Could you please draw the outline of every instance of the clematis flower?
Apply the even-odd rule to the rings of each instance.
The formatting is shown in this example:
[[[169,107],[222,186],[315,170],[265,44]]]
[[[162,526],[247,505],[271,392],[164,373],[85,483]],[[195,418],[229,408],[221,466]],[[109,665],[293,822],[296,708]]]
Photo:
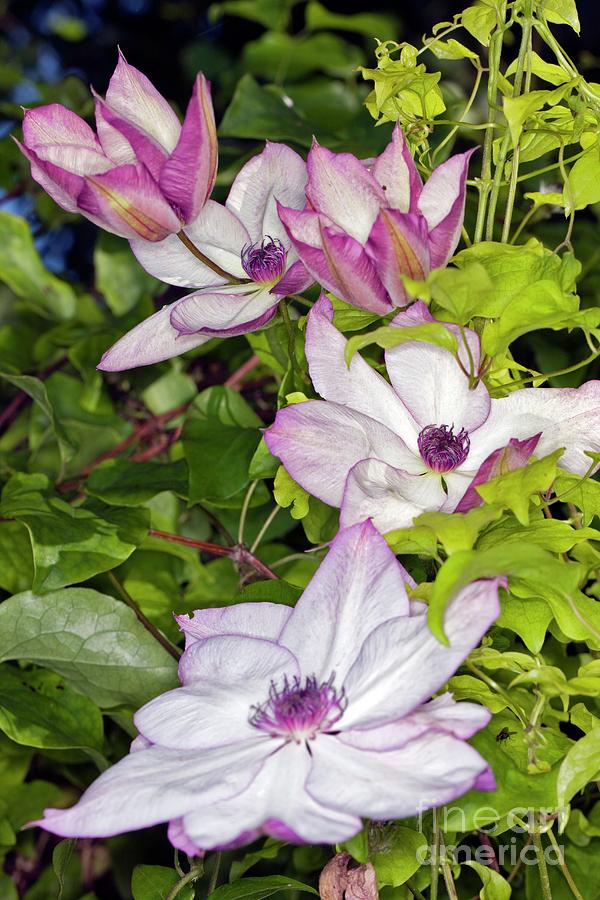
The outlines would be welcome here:
[[[25,111],[22,143],[16,142],[30,162],[32,176],[64,210],[81,213],[100,227],[123,237],[159,241],[195,220],[212,191],[216,176],[218,147],[209,84],[201,73],[197,76],[183,125],[167,102],[142,72],[129,65],[120,51],[118,63],[110,81],[105,101],[94,93],[97,135],[84,120],[60,104],[52,104]]]
[[[384,315],[409,302],[401,276],[422,280],[433,268],[445,265],[457,246],[464,214],[465,184],[469,159],[473,151],[453,156],[433,171],[424,186],[398,124],[389,145],[372,165],[367,165],[348,153],[334,153],[314,143],[308,157],[307,208],[300,210],[280,207],[280,216],[299,255],[308,270],[323,287],[354,306]]]
[[[166,283],[199,289],[162,309],[132,329],[105,353],[99,366],[102,370],[117,371],[160,361],[185,352],[217,336],[224,337],[255,330],[264,325],[276,314],[278,302],[285,296],[305,289],[313,280],[299,260],[278,217],[276,200],[298,208],[305,204],[306,164],[298,154],[283,144],[267,143],[263,152],[246,163],[234,181],[225,205],[208,199],[198,218],[184,229],[185,244],[179,236],[171,235],[156,244],[140,239],[130,241],[133,251],[145,270]]]
[[[306,350],[312,382],[324,400],[307,401],[280,410],[264,437],[271,452],[280,458],[290,475],[309,492],[330,505],[340,507],[343,527],[371,516],[381,532],[408,526],[422,510],[464,511],[482,502],[474,487],[502,472],[523,466],[534,451],[541,457],[559,448],[566,448],[560,462],[563,469],[583,475],[591,464],[584,450],[600,451],[600,381],[591,381],[577,389],[522,389],[493,400],[482,382],[470,390],[469,380],[448,350],[422,342],[409,342],[389,350],[385,354],[389,383],[356,354],[348,368],[344,359],[345,339],[332,324],[332,307],[323,295],[308,316]],[[463,367],[469,369],[469,352],[476,372],[479,368],[480,350],[478,335],[465,328],[468,351],[456,326],[448,325],[457,335]],[[394,319],[393,325],[408,326],[433,321],[426,306],[420,301]]]
[[[465,740],[489,722],[490,712],[477,704],[456,701],[447,693],[426,702],[446,682],[498,615],[498,579],[474,582],[463,589],[448,606],[445,623],[449,646],[441,646],[428,629],[425,605],[408,601],[404,582],[414,583],[371,524],[366,522],[338,533],[328,554],[294,609],[273,603],[246,603],[221,609],[204,609],[178,619],[188,641],[180,663],[181,687],[153,699],[134,716],[139,735],[129,755],[101,775],[71,809],[48,809],[38,825],[60,836],[108,836],[168,821],[170,842],[186,853],[246,843],[263,834],[293,842],[330,843],[346,840],[359,831],[362,817],[378,820],[409,816],[430,807],[441,805],[472,788],[493,789],[494,781],[486,762]]]

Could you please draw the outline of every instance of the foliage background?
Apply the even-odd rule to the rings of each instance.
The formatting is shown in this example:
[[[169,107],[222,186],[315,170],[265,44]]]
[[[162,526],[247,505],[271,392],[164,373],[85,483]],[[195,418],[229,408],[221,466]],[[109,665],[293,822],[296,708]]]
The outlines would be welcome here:
[[[4,861],[0,897],[51,898],[163,897],[173,879],[173,854],[160,828],[103,842],[59,842],[45,833],[18,830],[45,806],[71,799],[104,766],[127,752],[132,709],[174,682],[174,661],[126,607],[132,598],[149,624],[177,643],[171,613],[257,596],[292,603],[316,567],[320,555],[300,556],[308,542],[319,545],[335,533],[336,514],[311,500],[307,517],[302,497],[273,517],[272,479],[278,467],[259,448],[259,427],[272,422],[279,398],[295,387],[288,368],[286,337],[279,325],[265,335],[215,342],[185,357],[122,375],[100,376],[94,368],[100,353],[133,324],[182,292],[155,281],[138,268],[125,243],[62,211],[30,182],[26,165],[9,139],[0,148],[0,399],[0,474],[5,485],[0,510],[0,586],[3,598],[30,591],[27,623],[5,602],[0,613],[0,850]],[[4,35],[0,43],[1,135],[19,134],[20,106],[60,101],[85,117],[91,112],[88,84],[103,92],[114,67],[117,44],[181,111],[198,68],[211,78],[220,131],[221,162],[216,197],[222,200],[237,169],[270,137],[306,151],[313,133],[326,145],[365,157],[377,153],[389,139],[390,125],[376,127],[362,105],[370,87],[355,74],[357,65],[373,66],[372,37],[418,42],[422,33],[461,9],[457,3],[328,3],[332,19],[317,2],[292,4],[281,0],[230,0],[211,7],[188,0],[20,2],[0,6]],[[312,886],[329,855],[324,848],[283,848],[269,840],[255,858],[229,853],[222,865],[222,881],[240,878],[253,863],[252,876],[284,874]],[[578,805],[566,838],[571,869],[585,884],[585,900],[600,896],[600,877],[590,864],[600,842],[597,789],[591,787]],[[543,371],[563,370],[582,358],[580,333],[537,331],[515,341],[510,349],[522,364]],[[596,205],[578,215],[572,240],[584,269],[578,287],[584,309],[597,306],[600,271]],[[247,560],[239,572],[230,559],[157,536],[156,531],[222,546],[240,533],[247,546],[260,539],[256,554],[287,582],[252,587],[257,569]],[[560,37],[589,80],[598,82],[600,10],[591,0],[579,4],[583,41],[564,28]],[[75,609],[93,631],[96,615],[111,623],[104,642],[73,665],[50,635],[67,630]],[[398,835],[370,835],[385,857],[379,871],[392,872],[381,896],[396,900],[410,896],[399,883],[405,862]],[[473,77],[466,60],[450,66],[440,59],[446,106],[458,115]],[[569,677],[594,657],[576,636],[565,648],[553,637],[542,652]],[[596,685],[583,699],[572,689],[579,712],[555,738],[549,754],[561,758],[561,734],[578,738],[593,726]],[[541,609],[529,635],[498,627],[494,647],[500,653],[533,648],[547,613]],[[532,223],[534,234],[550,248],[564,238],[565,217],[543,211]],[[486,747],[497,766],[512,766],[521,750],[516,743],[496,744],[490,731]],[[552,386],[575,386],[600,373],[598,362],[551,380]],[[528,870],[515,879],[513,897],[539,897],[537,875]],[[462,868],[459,896],[472,897],[482,888],[478,873]],[[410,567],[418,579],[432,578],[430,561],[415,554]],[[262,362],[245,375],[238,372],[253,352]],[[514,800],[533,788],[524,776],[513,789]],[[571,896],[552,871],[554,898]],[[465,216],[472,232],[476,207],[472,196]],[[45,618],[47,627],[42,640],[30,622]],[[511,723],[499,706],[495,731]],[[206,896],[212,862],[196,896]],[[250,480],[262,479],[244,507]],[[455,149],[465,149],[476,136],[466,134]],[[165,871],[136,869],[139,865],[165,866]],[[280,482],[277,499],[291,501]],[[71,637],[79,651],[81,628]],[[120,461],[97,464],[104,454]]]

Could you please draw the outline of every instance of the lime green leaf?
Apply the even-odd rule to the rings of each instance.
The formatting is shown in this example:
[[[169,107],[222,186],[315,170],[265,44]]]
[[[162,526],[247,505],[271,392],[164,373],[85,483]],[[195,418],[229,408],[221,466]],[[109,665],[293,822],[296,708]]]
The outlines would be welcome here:
[[[16,659],[32,662],[58,672],[77,690],[102,707],[126,706],[137,708],[156,695],[177,686],[177,667],[174,660],[141,625],[131,609],[109,596],[84,588],[70,588],[40,596],[30,592],[13,596],[0,605],[0,662]]]
[[[496,622],[497,625],[508,629],[519,635],[527,648],[533,653],[539,653],[543,646],[548,627],[553,618],[552,610],[544,599],[538,597],[522,598],[510,593],[502,598],[500,615]]]
[[[507,900],[511,897],[512,891],[511,885],[503,878],[501,874],[490,867],[474,861],[466,861],[466,865],[475,870],[482,880],[483,887],[479,894],[480,900]]]
[[[379,886],[389,885],[395,887],[404,884],[419,868],[427,848],[427,840],[423,834],[406,827],[394,826],[385,842],[385,847],[370,855],[370,861],[375,869]]]
[[[101,752],[103,744],[103,728],[102,717],[98,707],[87,698],[69,689],[60,677],[48,671],[21,671],[9,665],[1,665],[0,670],[0,729],[16,743],[44,749],[91,748]]]
[[[525,526],[529,524],[529,514],[530,498],[534,495],[548,490],[556,476],[557,463],[564,450],[560,449],[545,457],[513,471],[495,477],[475,488],[486,503],[505,509],[510,509],[521,524]]]
[[[550,83],[556,85],[565,84],[570,78],[570,74],[560,66],[546,61],[536,52],[532,51],[530,55],[530,60],[531,70],[533,74]],[[517,68],[517,61],[515,58],[506,71],[507,76],[513,75]]]
[[[482,264],[475,260],[462,270],[453,267],[434,269],[427,278],[427,284],[431,300],[435,308],[439,307],[445,311],[444,317],[450,321],[465,325],[474,315],[480,315],[486,301],[493,290],[494,286],[486,269]]]
[[[280,465],[274,480],[273,492],[275,499],[279,506],[286,508],[290,507],[290,513],[294,519],[301,519],[308,515],[309,507],[309,494],[299,485],[295,482],[287,472],[284,467]]]
[[[279,460],[271,454],[263,437],[261,439],[249,465],[249,477],[251,480],[268,478],[274,478],[280,465]]]
[[[180,879],[179,874],[173,869],[162,866],[137,864],[134,869],[132,875],[131,888],[134,900],[163,900]],[[195,893],[193,885],[188,883],[176,894],[180,900],[193,900]]]
[[[575,795],[589,782],[598,778],[600,771],[600,727],[596,727],[571,747],[561,764],[557,781],[557,807],[565,807]]]
[[[524,288],[518,299],[511,300],[504,309],[499,319],[486,325],[482,338],[482,350],[492,356],[502,353],[516,339],[526,333],[543,328],[559,328],[572,327],[572,317],[579,307],[578,296],[565,291],[557,284],[549,280],[541,280]]]
[[[479,0],[475,4],[466,8],[462,13],[461,18],[464,28],[482,44],[488,46],[491,33],[497,23],[497,13],[496,4],[491,0]]]
[[[345,361],[349,366],[354,353],[374,343],[383,348],[387,349],[412,341],[420,341],[440,346],[454,354],[458,352],[456,336],[441,323],[433,322],[415,326],[382,326],[369,333],[353,337],[348,340],[345,350]]]
[[[581,511],[584,525],[589,524],[595,516],[600,515],[600,483],[592,479],[583,479],[578,476],[560,472],[554,485],[557,496],[563,501],[571,503]]]
[[[543,0],[543,12],[548,21],[553,23],[570,25],[578,35],[580,32],[580,24],[575,0]]]
[[[48,318],[62,321],[73,317],[75,313],[75,296],[71,287],[46,270],[35,247],[26,220],[3,211],[0,215],[0,279],[4,282],[35,311]]]
[[[478,59],[478,55],[457,40],[451,38],[446,41],[440,40],[433,41],[428,44],[428,48],[438,59],[450,59],[454,60],[467,58],[472,59]]]
[[[473,580],[504,575],[515,575],[538,583],[551,584],[556,590],[571,594],[577,589],[582,570],[578,564],[562,562],[537,546],[521,543],[517,545],[495,546],[487,550],[469,551],[459,551],[449,558],[440,569],[433,587],[429,611],[429,625],[438,639],[444,642],[443,621],[445,607],[452,597]]]
[[[274,875],[257,878],[244,878],[232,883],[220,886],[210,894],[207,900],[262,900],[282,891],[294,891],[308,893],[318,896],[318,892],[313,888],[288,877],[279,875]]]
[[[569,215],[572,211],[582,209],[591,204],[600,202],[600,180],[597,175],[600,168],[600,149],[597,143],[574,163],[569,173],[568,182],[564,189],[563,195],[566,215]]]

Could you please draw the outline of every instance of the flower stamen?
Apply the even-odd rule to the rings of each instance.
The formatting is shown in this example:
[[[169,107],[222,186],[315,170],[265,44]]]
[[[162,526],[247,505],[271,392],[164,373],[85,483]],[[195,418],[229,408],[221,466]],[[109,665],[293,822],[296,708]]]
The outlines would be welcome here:
[[[285,271],[287,252],[283,244],[279,239],[266,236],[259,242],[247,245],[241,251],[241,261],[243,269],[253,281],[262,284],[274,284],[281,279]]]
[[[454,435],[454,426],[443,425],[439,426],[431,424],[423,428],[418,437],[418,446],[422,459],[431,470],[441,474],[453,471],[466,460],[470,447],[470,441],[468,433],[464,428]]]
[[[319,684],[315,676],[306,677],[304,684],[297,675],[290,681],[286,675],[280,688],[271,681],[268,698],[263,704],[253,705],[250,710],[249,722],[252,726],[266,732],[272,737],[283,737],[287,742],[292,741],[299,743],[314,739],[318,733],[327,733],[341,717],[347,705],[344,689],[339,692],[333,687],[334,675],[328,681]]]

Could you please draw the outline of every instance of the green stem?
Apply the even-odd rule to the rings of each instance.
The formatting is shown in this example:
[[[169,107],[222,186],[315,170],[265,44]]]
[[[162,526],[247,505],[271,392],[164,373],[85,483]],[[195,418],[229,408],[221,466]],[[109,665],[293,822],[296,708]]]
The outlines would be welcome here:
[[[552,828],[548,831],[548,835],[557,855],[562,873],[574,897],[578,900],[583,900],[583,898],[577,887],[567,866],[560,847],[557,842]]]
[[[186,885],[194,882],[202,875],[203,869],[203,864],[201,862],[191,867],[189,872],[182,877],[173,887],[166,896],[165,900],[174,900]]]
[[[263,524],[255,540],[250,548],[250,553],[255,553],[269,527],[281,509],[280,505],[276,505]]]
[[[489,70],[487,95],[488,109],[488,125],[485,132],[481,174],[481,181],[479,187],[479,202],[473,244],[482,241],[488,198],[491,186],[492,164],[492,148],[494,136],[496,113],[496,103],[498,87],[498,80],[506,15],[506,0],[501,5],[501,20],[491,38],[489,52]]]
[[[409,879],[406,883],[405,887],[406,886],[412,895],[416,900],[425,900],[425,898],[421,891],[413,885]]]
[[[502,183],[506,159],[511,141],[510,129],[507,124],[503,139],[501,143],[493,181],[487,213],[486,240],[493,240],[493,234],[497,204]],[[517,60],[517,65],[513,85],[513,98],[520,96],[523,83],[523,78],[525,70],[525,64],[531,42],[531,23],[532,19],[531,6],[531,0],[529,0],[528,6],[522,26],[522,37]]]
[[[552,900],[552,895],[548,872],[540,833],[536,828],[533,832],[533,841],[536,851],[542,896],[543,900]]]
[[[514,245],[522,232],[531,219],[539,209],[539,206],[533,205],[527,212],[523,217],[521,221],[516,229],[510,242],[510,243]]]
[[[249,486],[246,492],[240,514],[240,517],[238,529],[238,544],[242,545],[243,544],[245,525],[248,511],[252,496],[258,485],[258,480],[254,480]]]
[[[437,810],[433,808],[433,842],[431,858],[431,877],[430,900],[437,900],[438,896],[439,862],[439,827],[438,823]]]
[[[463,110],[460,116],[460,121],[452,127],[450,131],[435,149],[432,155],[432,163],[434,163],[442,148],[449,142],[460,127],[465,124],[469,124],[464,122],[465,117],[469,112],[475,100],[480,84],[483,72],[483,68],[480,64],[479,60],[473,61],[477,71],[474,86]]]
[[[468,660],[466,660],[464,665],[474,674],[478,677],[493,690],[501,696],[507,704],[508,708],[512,710],[523,726],[526,727],[527,721],[524,711],[513,702],[509,694],[505,691],[503,687],[494,680],[483,673],[478,667]]]
[[[214,866],[212,871],[208,888],[207,898],[210,898],[210,895],[215,891],[217,884],[220,867],[222,856],[221,850],[214,855]]]
[[[307,380],[301,370],[296,355],[294,330],[285,298],[279,302],[279,311],[286,328],[288,339],[288,353],[293,372],[304,382]]]
[[[600,354],[600,350],[596,350],[595,352],[583,360],[568,367],[549,373],[540,373],[511,382],[510,387],[519,387],[525,384],[531,383],[542,377],[546,381],[551,378],[557,377],[570,373],[586,366],[598,358]]]

